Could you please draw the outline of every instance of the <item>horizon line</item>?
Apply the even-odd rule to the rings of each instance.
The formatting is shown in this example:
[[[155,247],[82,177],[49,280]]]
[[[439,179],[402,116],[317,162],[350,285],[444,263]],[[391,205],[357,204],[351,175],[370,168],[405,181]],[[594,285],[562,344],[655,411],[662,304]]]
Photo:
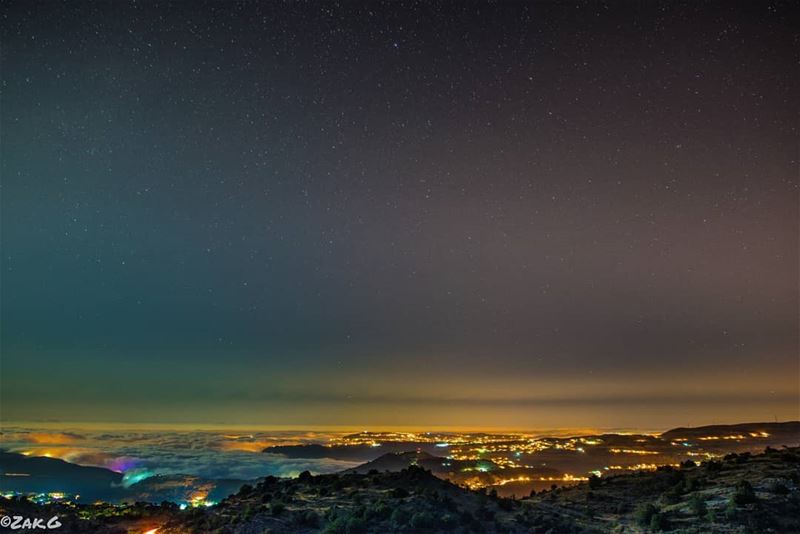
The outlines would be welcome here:
[[[659,428],[629,427],[514,427],[502,426],[416,425],[334,424],[290,424],[228,423],[214,422],[208,423],[186,422],[151,422],[73,421],[0,420],[0,431],[5,431],[14,426],[51,427],[65,428],[71,426],[82,428],[144,430],[207,431],[233,429],[238,430],[300,432],[340,432],[344,433],[397,431],[415,433],[438,432],[464,432],[479,433],[484,432],[547,435],[596,435],[606,433],[628,433],[658,435],[676,428],[698,428],[708,426],[724,426],[754,424],[767,424],[800,423],[800,419],[789,419],[785,420],[765,421],[714,422],[701,424],[689,424]]]

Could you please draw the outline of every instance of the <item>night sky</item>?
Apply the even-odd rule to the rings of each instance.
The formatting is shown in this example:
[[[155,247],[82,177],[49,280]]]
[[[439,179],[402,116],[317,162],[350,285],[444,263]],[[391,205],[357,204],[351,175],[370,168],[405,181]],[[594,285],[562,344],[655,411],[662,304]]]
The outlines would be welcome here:
[[[452,2],[224,3],[18,2],[3,3],[0,128],[2,156],[2,419],[17,420],[334,425],[441,425],[531,428],[575,426],[660,428],[672,425],[799,418],[798,305],[798,20],[791,3],[591,3],[547,4]]]

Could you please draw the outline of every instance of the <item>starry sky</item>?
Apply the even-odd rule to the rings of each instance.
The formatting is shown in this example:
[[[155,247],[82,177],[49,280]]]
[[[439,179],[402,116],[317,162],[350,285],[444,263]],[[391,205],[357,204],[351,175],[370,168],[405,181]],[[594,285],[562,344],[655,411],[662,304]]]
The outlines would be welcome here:
[[[8,421],[80,421],[382,426],[396,425],[529,428],[577,426],[655,428],[691,424],[800,418],[798,343],[798,35],[791,3],[610,2],[606,3],[423,2],[113,3],[15,1],[2,4],[0,128],[2,204],[2,418]]]

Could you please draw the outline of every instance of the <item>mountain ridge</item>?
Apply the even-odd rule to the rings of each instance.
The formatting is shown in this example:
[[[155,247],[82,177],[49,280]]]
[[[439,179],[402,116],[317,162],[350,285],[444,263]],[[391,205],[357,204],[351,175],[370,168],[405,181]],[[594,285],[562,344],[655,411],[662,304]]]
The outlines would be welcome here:
[[[112,509],[104,506],[54,504],[41,506],[17,499],[0,499],[0,513],[31,516],[58,515],[63,524],[62,534],[100,533],[104,534],[141,533],[155,529],[160,534],[198,534],[311,533],[344,534],[378,532],[570,533],[661,532],[735,534],[751,532],[800,533],[800,447],[776,449],[768,448],[761,454],[732,454],[719,461],[687,462],[678,468],[666,466],[653,471],[596,478],[569,488],[554,487],[521,499],[502,498],[493,492],[469,490],[440,479],[416,465],[397,472],[361,474],[315,475],[305,472],[293,480],[268,477],[253,486],[247,485],[215,506],[181,510],[171,504],[155,505],[141,503]]]

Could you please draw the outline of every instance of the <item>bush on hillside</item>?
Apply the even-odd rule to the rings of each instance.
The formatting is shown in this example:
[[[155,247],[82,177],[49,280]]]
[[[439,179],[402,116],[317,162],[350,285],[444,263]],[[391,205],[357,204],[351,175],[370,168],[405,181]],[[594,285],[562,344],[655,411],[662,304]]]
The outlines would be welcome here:
[[[652,519],[655,514],[659,513],[659,509],[651,503],[643,503],[638,506],[635,512],[634,516],[637,524],[643,527],[649,527]]]
[[[694,494],[689,500],[689,506],[695,516],[702,518],[707,515],[708,511],[705,500],[700,495]]]
[[[737,483],[732,499],[735,504],[739,506],[755,502],[756,498],[755,492],[751,484],[746,480],[742,480]]]

